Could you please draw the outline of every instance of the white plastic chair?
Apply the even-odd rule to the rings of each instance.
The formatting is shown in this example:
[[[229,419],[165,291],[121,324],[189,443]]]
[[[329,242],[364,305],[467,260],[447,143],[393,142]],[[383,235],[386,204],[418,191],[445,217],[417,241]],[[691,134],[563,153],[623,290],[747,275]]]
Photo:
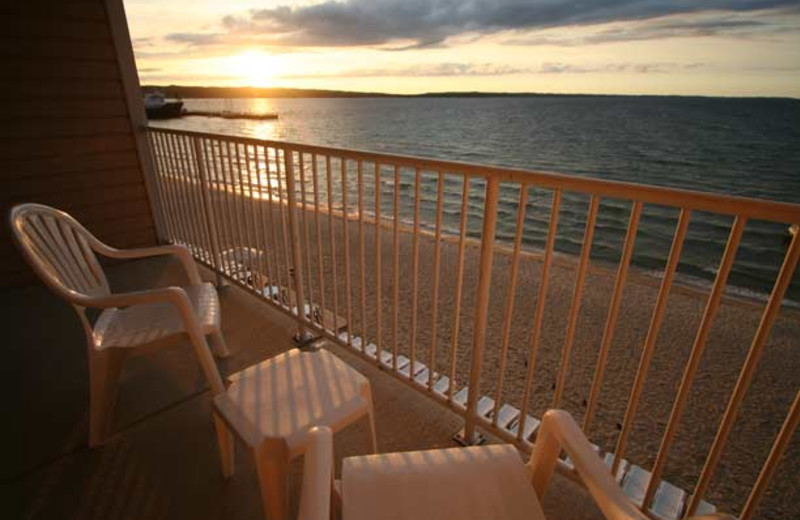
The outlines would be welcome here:
[[[625,495],[570,415],[563,410],[550,410],[544,416],[533,452],[527,464],[522,461],[516,448],[510,445],[495,445],[386,454],[346,458],[342,466],[341,499],[343,520],[381,519],[386,520],[421,520],[447,518],[493,520],[545,520],[541,502],[562,450],[569,456],[579,476],[607,520],[650,520]],[[692,518],[716,519],[731,518],[723,513]],[[314,480],[326,477],[323,473]],[[570,517],[568,510],[563,516]]]
[[[332,431],[327,427],[314,427],[308,433],[308,444],[305,454],[303,470],[303,477],[298,516],[298,520],[331,520],[330,507],[333,491],[334,466],[333,461]]]
[[[59,296],[71,304],[78,314],[86,334],[90,384],[90,420],[89,443],[93,447],[102,444],[107,436],[116,395],[117,383],[125,361],[132,349],[187,334],[214,395],[223,393],[224,385],[210,352],[205,337],[210,335],[216,356],[226,357],[229,353],[220,329],[220,305],[214,285],[202,282],[189,250],[184,247],[173,245],[127,250],[119,250],[102,243],[72,217],[66,213],[44,205],[30,203],[15,206],[9,215],[12,232],[24,257],[44,283]],[[190,286],[149,289],[125,293],[111,293],[108,282],[95,253],[117,259],[130,259],[164,255],[176,255],[182,263],[190,281]],[[103,309],[93,325],[85,313],[87,308]]]

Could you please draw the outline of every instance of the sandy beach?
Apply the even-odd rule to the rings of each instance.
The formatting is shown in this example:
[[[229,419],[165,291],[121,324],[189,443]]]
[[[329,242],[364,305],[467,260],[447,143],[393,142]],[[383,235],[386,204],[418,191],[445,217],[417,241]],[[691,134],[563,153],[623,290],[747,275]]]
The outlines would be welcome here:
[[[442,237],[438,300],[433,302],[435,237],[428,233],[419,235],[418,284],[413,283],[413,235],[402,225],[397,238],[397,288],[394,283],[394,225],[385,218],[380,228],[380,248],[376,250],[376,224],[365,219],[362,233],[357,217],[298,211],[307,297],[319,304],[323,287],[325,306],[347,319],[352,334],[377,341],[377,311],[381,311],[381,347],[409,356],[413,341],[416,359],[427,363],[434,346],[437,372],[448,374],[453,343],[459,244],[455,237]],[[800,358],[797,341],[800,336],[800,311],[784,308],[773,330],[706,497],[709,502],[741,508],[797,391]],[[688,491],[693,488],[760,320],[764,303],[726,294],[715,320],[663,477]],[[675,283],[672,288],[654,354],[628,444],[626,459],[645,468],[651,468],[705,307],[707,290]],[[604,450],[613,450],[622,423],[661,281],[631,266],[625,288],[590,437]],[[590,262],[561,407],[570,411],[580,423],[586,409],[618,266]],[[541,339],[532,383],[529,413],[538,418],[551,406],[575,284],[577,258],[557,254],[551,267]],[[541,254],[527,250],[520,260],[502,401],[520,408],[541,276]],[[482,394],[495,396],[511,266],[510,248],[498,244],[494,256],[487,337],[481,384]],[[240,223],[252,212],[261,222],[248,221],[253,230],[260,230],[261,238],[224,241],[222,248],[245,244],[266,250],[273,284],[287,285],[286,255],[278,205],[274,205],[270,219],[270,204],[245,198]],[[464,249],[464,268],[460,326],[455,344],[456,379],[460,388],[468,382],[479,259],[479,243],[467,240]],[[795,519],[800,501],[796,470],[800,465],[800,442],[793,440],[759,510],[769,518]],[[350,290],[347,298],[345,250],[349,252]],[[416,329],[412,328],[412,303],[415,292],[417,300]],[[436,337],[432,343],[432,309],[437,308]],[[376,260],[380,259],[380,293],[376,281]],[[269,247],[274,232],[278,247]],[[331,254],[331,225],[335,254]],[[322,286],[318,275],[322,257]],[[395,320],[395,288],[397,292],[397,316]],[[334,306],[334,272],[337,283]],[[361,239],[365,250],[362,265]]]

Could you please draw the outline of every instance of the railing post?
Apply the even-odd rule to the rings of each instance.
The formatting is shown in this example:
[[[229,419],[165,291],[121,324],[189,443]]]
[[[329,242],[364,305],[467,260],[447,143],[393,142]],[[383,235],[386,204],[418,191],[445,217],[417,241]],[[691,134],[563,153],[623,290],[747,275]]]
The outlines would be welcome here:
[[[477,291],[472,354],[463,443],[472,444],[476,442],[475,433],[477,403],[480,396],[480,383],[487,326],[495,234],[499,188],[499,181],[497,177],[490,177],[487,181],[485,196],[485,203],[482,228],[478,286]]]
[[[193,152],[201,185],[202,198],[203,206],[202,211],[204,224],[207,233],[211,241],[212,253],[214,260],[215,283],[218,289],[223,286],[223,280],[220,274],[221,264],[221,255],[215,220],[212,215],[212,206],[210,189],[207,176],[203,154],[200,153],[200,137],[192,137],[191,139]]]
[[[296,212],[295,185],[293,161],[293,150],[283,147],[287,198],[287,208],[292,260],[294,276],[295,305],[297,309],[298,323],[297,341],[302,342],[306,339],[307,328],[303,324],[306,320],[304,309],[305,305],[302,257],[300,246],[300,235]]]

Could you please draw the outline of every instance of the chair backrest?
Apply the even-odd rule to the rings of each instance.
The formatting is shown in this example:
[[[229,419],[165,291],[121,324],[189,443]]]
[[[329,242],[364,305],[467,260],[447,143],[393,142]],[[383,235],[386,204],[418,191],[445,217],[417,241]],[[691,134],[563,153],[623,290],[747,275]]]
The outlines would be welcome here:
[[[73,303],[76,296],[96,297],[110,294],[109,285],[92,247],[92,243],[100,243],[82,225],[67,213],[48,206],[32,203],[27,203],[13,207],[10,213],[10,223],[13,234],[26,260],[45,284],[63,298]]]

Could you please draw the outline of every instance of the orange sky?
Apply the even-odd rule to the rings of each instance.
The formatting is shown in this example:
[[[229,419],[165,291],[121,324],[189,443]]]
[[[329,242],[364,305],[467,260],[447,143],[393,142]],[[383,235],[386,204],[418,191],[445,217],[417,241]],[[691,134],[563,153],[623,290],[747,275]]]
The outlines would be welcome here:
[[[537,0],[521,3],[508,0],[443,0],[428,2],[409,0],[363,0],[290,2],[286,0],[198,0],[124,0],[142,84],[168,84],[316,88],[403,93],[442,91],[475,91],[776,96],[800,97],[800,9],[796,2],[774,1],[727,1],[685,2],[678,0],[649,0],[641,1],[595,0],[582,10],[574,10],[575,1]]]

